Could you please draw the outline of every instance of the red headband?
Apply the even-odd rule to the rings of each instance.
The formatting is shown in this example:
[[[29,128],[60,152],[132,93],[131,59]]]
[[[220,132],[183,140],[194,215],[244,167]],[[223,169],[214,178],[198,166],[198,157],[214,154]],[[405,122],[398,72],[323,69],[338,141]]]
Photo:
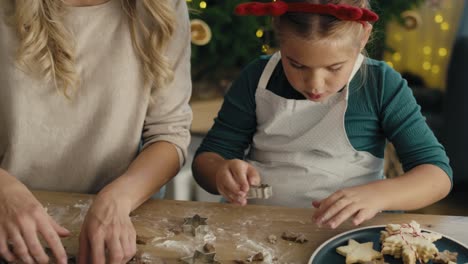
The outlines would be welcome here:
[[[341,20],[362,22],[363,21],[376,22],[379,18],[377,14],[367,9],[341,4],[336,5],[334,4],[315,4],[300,2],[287,3],[279,0],[278,1],[269,3],[253,2],[240,4],[236,7],[235,12],[238,15],[244,15],[265,16],[269,15],[276,16],[280,16],[288,12],[312,13],[324,15],[331,15]]]

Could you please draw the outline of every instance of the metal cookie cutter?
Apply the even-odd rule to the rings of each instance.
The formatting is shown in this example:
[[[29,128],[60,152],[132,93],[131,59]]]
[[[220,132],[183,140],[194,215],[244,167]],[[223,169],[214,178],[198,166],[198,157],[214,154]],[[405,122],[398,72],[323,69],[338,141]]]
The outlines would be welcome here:
[[[255,199],[253,198],[260,199],[267,199],[271,197],[273,193],[272,192],[272,187],[267,184],[260,184],[262,185],[254,186],[256,185],[251,186],[247,194],[247,199]]]
[[[182,228],[183,226],[184,233],[192,234],[194,236],[204,235],[207,231],[207,224],[206,222],[207,218],[205,218],[201,217],[197,214],[190,218],[184,218],[184,222]]]

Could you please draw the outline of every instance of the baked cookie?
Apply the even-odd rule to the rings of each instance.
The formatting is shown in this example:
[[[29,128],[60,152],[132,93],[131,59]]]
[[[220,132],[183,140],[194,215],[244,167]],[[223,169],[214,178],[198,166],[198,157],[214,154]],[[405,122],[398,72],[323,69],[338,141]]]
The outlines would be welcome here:
[[[404,264],[415,264],[417,261],[426,263],[433,259],[438,252],[438,250],[433,242],[441,238],[441,234],[434,233],[422,232],[418,223],[413,221],[409,224],[401,224],[403,225],[391,224],[387,225],[385,231],[381,231],[382,254],[387,255],[391,255],[397,258],[402,258]]]
[[[382,259],[378,259],[371,261],[365,262],[362,264],[388,264],[390,263],[385,262],[383,258]]]
[[[433,263],[440,263],[447,264],[451,262],[457,263],[458,252],[451,252],[447,250],[442,251],[444,252],[438,252],[433,260]]]
[[[362,244],[352,239],[350,239],[347,246],[342,246],[337,248],[336,251],[341,255],[346,257],[346,264],[359,263],[364,263],[372,261],[378,259],[382,259],[382,254],[379,252],[373,249],[373,242],[362,243]]]

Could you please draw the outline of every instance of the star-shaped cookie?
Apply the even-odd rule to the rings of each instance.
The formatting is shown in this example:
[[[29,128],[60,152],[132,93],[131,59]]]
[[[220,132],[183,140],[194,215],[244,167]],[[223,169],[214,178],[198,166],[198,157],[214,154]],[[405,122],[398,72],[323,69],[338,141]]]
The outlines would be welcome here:
[[[348,239],[348,245],[339,247],[335,250],[340,254],[346,257],[346,264],[359,263],[363,263],[375,260],[376,259],[382,258],[382,254],[379,252],[373,249],[373,242],[362,243],[362,244],[352,239]]]

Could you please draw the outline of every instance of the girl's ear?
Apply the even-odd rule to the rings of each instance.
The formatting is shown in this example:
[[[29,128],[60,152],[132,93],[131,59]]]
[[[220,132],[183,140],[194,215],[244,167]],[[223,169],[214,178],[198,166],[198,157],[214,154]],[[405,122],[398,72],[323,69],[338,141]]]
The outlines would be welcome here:
[[[360,45],[360,50],[363,50],[366,45],[368,42],[373,28],[372,24],[371,24],[367,22],[363,22],[362,25],[363,25],[364,33],[363,33]]]

